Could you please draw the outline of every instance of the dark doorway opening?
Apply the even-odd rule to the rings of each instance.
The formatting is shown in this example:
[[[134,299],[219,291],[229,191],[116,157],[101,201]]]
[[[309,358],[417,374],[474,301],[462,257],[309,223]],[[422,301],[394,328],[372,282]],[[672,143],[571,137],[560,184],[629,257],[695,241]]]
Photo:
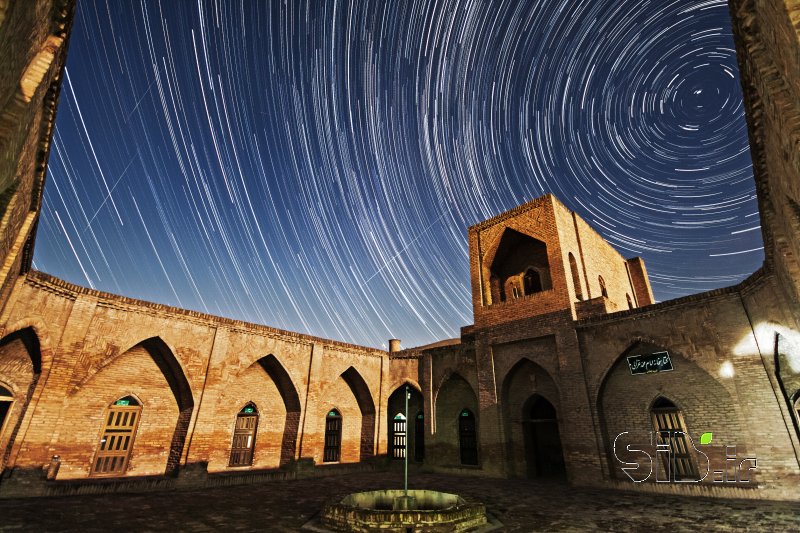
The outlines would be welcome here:
[[[535,395],[527,401],[523,411],[523,418],[527,472],[528,478],[562,476],[566,472],[555,407],[542,396]]]
[[[421,412],[416,415],[415,422],[415,432],[414,455],[414,461],[418,462],[422,462],[424,458],[424,437],[425,433],[424,416]]]
[[[338,462],[340,459],[342,422],[342,418],[338,410],[332,409],[326,416],[325,436],[323,462]]]
[[[461,412],[459,416],[459,430],[460,456],[461,464],[466,465],[478,465],[477,436],[475,416],[470,410],[465,408]]]
[[[424,443],[423,427],[414,417],[422,413],[423,405],[423,398],[420,392],[413,386],[403,384],[395,389],[389,397],[387,407],[387,429],[388,447],[387,452],[390,458],[400,461],[405,459],[406,443],[408,447],[409,460],[422,461],[416,457],[421,456]],[[408,411],[406,414],[406,389],[408,393]]]

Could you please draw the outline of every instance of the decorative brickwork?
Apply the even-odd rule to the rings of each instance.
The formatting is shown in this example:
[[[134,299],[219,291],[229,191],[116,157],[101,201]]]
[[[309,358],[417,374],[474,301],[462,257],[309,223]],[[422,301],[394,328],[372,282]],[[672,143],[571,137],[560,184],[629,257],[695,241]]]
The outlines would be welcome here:
[[[50,141],[74,4],[67,0],[0,1],[0,183],[0,263],[0,385],[14,397],[0,430],[0,497],[216,486],[381,468],[391,450],[393,418],[401,407],[404,383],[414,388],[406,431],[425,468],[488,476],[527,477],[564,473],[571,484],[715,496],[800,499],[800,421],[794,405],[800,393],[800,237],[800,149],[800,2],[772,0],[731,1],[765,242],[766,265],[739,285],[655,304],[643,260],[623,258],[582,219],[549,194],[468,228],[474,324],[462,328],[461,337],[403,351],[395,338],[387,352],[90,290],[29,269]],[[126,465],[112,480],[89,478],[114,401],[134,397],[140,417]],[[700,482],[632,483],[629,472],[664,474],[667,462],[661,461],[650,434],[669,423],[686,433],[657,437],[679,455],[684,474],[709,472]],[[251,461],[231,461],[237,417],[247,405],[258,411]],[[670,363],[650,373],[633,372],[627,357],[665,357]],[[327,419],[338,421],[329,428],[330,454],[325,454]],[[620,438],[639,449],[615,448]],[[702,433],[713,434],[711,443],[698,444]],[[743,480],[741,465],[754,466]]]

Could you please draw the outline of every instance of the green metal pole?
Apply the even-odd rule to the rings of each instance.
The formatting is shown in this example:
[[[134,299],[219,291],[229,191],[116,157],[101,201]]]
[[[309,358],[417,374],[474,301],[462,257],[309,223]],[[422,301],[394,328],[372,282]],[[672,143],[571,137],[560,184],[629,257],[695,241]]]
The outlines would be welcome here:
[[[406,419],[405,436],[404,469],[404,493],[406,498],[408,495],[408,453],[409,431],[409,423],[408,402],[410,394],[409,391],[409,387],[406,383],[405,390],[405,415]]]

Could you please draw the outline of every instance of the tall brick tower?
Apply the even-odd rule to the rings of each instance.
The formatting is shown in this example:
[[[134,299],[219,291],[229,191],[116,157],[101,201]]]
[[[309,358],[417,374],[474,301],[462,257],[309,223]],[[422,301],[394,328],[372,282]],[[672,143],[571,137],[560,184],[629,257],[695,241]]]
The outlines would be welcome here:
[[[474,320],[477,328],[491,326],[524,318],[570,309],[573,319],[640,307],[654,302],[643,260],[638,257],[626,260],[579,216],[571,211],[553,196],[548,194],[469,228],[469,239]]]

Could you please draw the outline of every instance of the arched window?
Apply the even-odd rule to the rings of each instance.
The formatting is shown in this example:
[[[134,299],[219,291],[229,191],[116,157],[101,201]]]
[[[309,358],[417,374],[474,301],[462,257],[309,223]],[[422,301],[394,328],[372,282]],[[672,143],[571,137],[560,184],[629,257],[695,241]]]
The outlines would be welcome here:
[[[402,413],[398,413],[394,416],[393,423],[392,446],[392,459],[405,459],[406,449],[406,444],[407,432],[406,434],[407,422],[406,418]]]
[[[342,417],[337,409],[333,409],[328,412],[326,419],[325,432],[324,453],[323,462],[338,462],[340,459],[342,423]]]
[[[461,464],[468,465],[478,465],[477,440],[476,423],[474,414],[469,409],[465,408],[459,413],[459,433],[460,455]]]
[[[687,430],[680,410],[668,399],[659,397],[654,403],[651,409],[651,415],[654,429],[659,444],[669,444],[670,454],[661,453],[663,469],[669,474],[669,480],[698,479],[696,469],[689,451],[688,441],[686,437]]]
[[[574,255],[570,252],[568,255],[568,257],[575,293],[577,300],[583,300],[583,296],[578,268]]]
[[[104,425],[101,438],[90,475],[94,477],[123,475],[127,469],[142,409],[137,399],[131,396],[126,396],[117,400],[108,407],[104,420]]]
[[[4,424],[12,405],[14,400],[13,395],[10,390],[0,385],[0,435],[2,435]]]
[[[259,416],[256,406],[249,402],[238,414],[236,418],[229,465],[232,466],[248,466],[252,465]]]
[[[634,308],[632,300],[629,294],[627,293],[626,292],[626,296],[628,307],[628,309],[632,309]]]
[[[543,289],[540,273],[532,268],[528,268],[525,273],[524,278],[524,294],[527,295],[533,294],[537,292],[541,292]]]
[[[607,290],[606,287],[605,282],[602,276],[598,276],[598,280],[600,287],[602,296],[607,298],[608,296]]]

